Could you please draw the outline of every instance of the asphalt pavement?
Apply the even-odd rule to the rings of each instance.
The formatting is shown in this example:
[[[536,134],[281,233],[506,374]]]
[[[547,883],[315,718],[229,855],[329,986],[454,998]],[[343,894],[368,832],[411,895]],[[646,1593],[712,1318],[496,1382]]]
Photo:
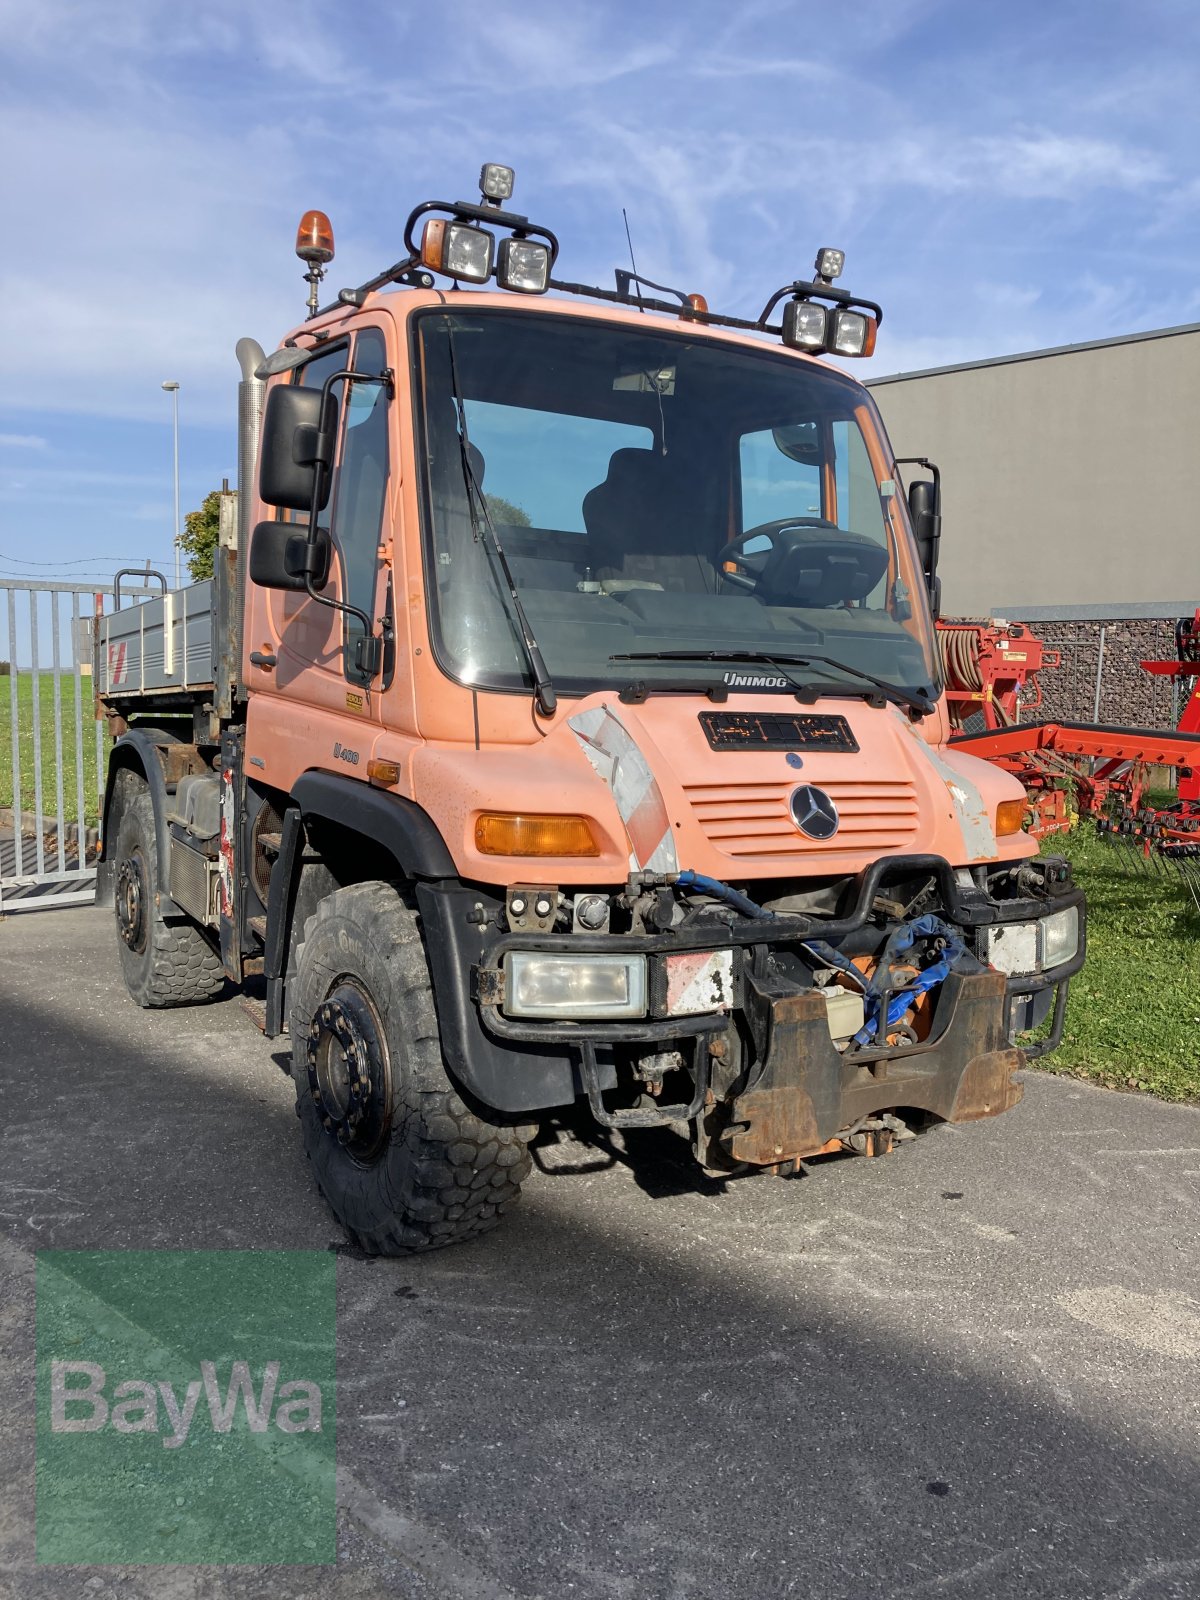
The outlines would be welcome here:
[[[1200,1595],[1200,1112],[1029,1073],[1024,1105],[992,1123],[938,1130],[882,1159],[826,1158],[805,1178],[706,1182],[671,1135],[647,1135],[628,1150],[550,1129],[519,1208],[497,1234],[432,1256],[384,1262],[355,1258],[314,1190],[301,1149],[281,1044],[263,1039],[233,997],[182,1012],[142,1013],[124,995],[107,913],[86,909],[22,915],[0,923],[0,1594],[39,1597],[522,1597],[868,1600],[920,1596],[1173,1600]],[[306,1249],[338,1251],[338,1560],[332,1567],[53,1567],[34,1561],[33,1269],[38,1249]]]

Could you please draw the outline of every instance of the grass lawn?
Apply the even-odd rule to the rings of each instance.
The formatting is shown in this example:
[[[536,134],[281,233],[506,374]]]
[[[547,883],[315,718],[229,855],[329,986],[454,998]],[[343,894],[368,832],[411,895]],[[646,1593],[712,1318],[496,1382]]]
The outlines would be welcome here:
[[[1044,854],[1063,854],[1071,860],[1088,899],[1088,953],[1084,970],[1071,983],[1063,1044],[1037,1065],[1045,1070],[1085,1078],[1111,1088],[1147,1091],[1166,1100],[1200,1102],[1200,917],[1182,879],[1164,874],[1146,875],[1123,867],[1119,856],[1097,837],[1091,824],[1083,824],[1067,837],[1045,841]]]
[[[57,809],[56,783],[58,767],[55,744],[54,707],[54,673],[45,671],[38,675],[42,776],[42,815],[52,823]],[[26,671],[16,675],[17,693],[16,719],[20,751],[20,810],[34,810],[33,673]],[[77,820],[76,693],[74,674],[66,671],[61,677],[63,806],[66,822]],[[95,825],[98,812],[96,749],[91,679],[87,674],[80,681],[83,745],[84,825]],[[0,809],[14,806],[13,782],[11,678],[0,675]],[[106,759],[109,739],[105,728],[102,759]]]

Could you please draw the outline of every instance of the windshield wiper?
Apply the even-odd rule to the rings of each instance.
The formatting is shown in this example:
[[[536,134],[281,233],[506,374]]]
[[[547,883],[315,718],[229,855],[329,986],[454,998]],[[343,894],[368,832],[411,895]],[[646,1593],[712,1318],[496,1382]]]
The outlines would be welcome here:
[[[479,542],[479,510],[482,514],[509,593],[513,614],[534,682],[536,702],[544,717],[553,717],[557,706],[557,699],[548,670],[523,606],[506,554],[498,537],[490,511],[473,466],[465,407],[459,383],[452,326],[448,329],[451,382],[456,409],[463,474],[473,537]]]
[[[863,681],[884,697],[907,705],[924,715],[932,713],[935,704],[925,694],[912,691],[830,656],[822,654],[780,654],[740,649],[726,651],[652,651],[611,655],[609,661],[735,661],[765,664],[773,668],[786,680],[798,688],[809,687],[798,684],[784,668],[791,666],[824,665]]]

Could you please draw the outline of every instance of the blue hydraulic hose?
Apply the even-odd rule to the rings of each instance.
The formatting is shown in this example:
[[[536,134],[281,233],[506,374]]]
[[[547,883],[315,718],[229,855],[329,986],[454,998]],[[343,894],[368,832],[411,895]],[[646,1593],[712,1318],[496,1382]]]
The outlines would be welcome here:
[[[939,960],[923,970],[903,989],[889,998],[887,1013],[887,1026],[900,1021],[916,997],[942,983],[949,974],[955,961],[968,954],[965,944],[953,929],[940,918],[930,914],[918,918],[894,931],[885,944],[876,967],[876,974],[888,973],[892,957],[911,948],[918,938],[942,937],[946,945]],[[873,980],[868,989],[867,1017],[863,1027],[855,1036],[855,1044],[867,1044],[876,1033],[881,997],[880,989]]]
[[[887,939],[875,969],[877,975],[888,973],[893,958],[911,949],[917,939],[941,937],[946,943],[941,958],[920,972],[904,989],[888,997],[887,1026],[900,1022],[916,997],[944,982],[956,961],[969,953],[955,929],[934,914],[925,914],[897,928]],[[806,941],[802,947],[813,956],[852,978],[864,993],[866,1021],[854,1038],[855,1044],[867,1044],[876,1032],[882,993],[874,978],[869,983],[859,968],[825,941]],[[693,889],[724,902],[754,920],[772,921],[776,915],[725,883],[689,869],[678,874],[675,887],[684,890]]]
[[[744,894],[717,880],[689,869],[681,872],[676,880],[676,887],[680,889],[692,888],[725,902],[754,920],[772,920],[776,914],[760,906]]]

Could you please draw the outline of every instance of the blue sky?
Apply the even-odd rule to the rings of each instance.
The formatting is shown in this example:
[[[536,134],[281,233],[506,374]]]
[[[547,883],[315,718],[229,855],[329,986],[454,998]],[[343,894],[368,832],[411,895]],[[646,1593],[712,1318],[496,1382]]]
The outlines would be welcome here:
[[[517,167],[517,204],[560,234],[562,275],[606,284],[627,255],[620,207],[627,207],[640,269],[650,277],[706,293],[713,307],[753,316],[776,287],[808,270],[818,244],[846,248],[846,286],[885,305],[877,374],[1200,320],[1199,9],[1189,0],[1036,4],[874,0],[839,9],[772,3],[464,3],[337,6],[312,0],[81,0],[0,1],[0,122],[5,382],[0,387],[0,573],[102,577],[124,561],[171,562],[172,505],[169,377],[179,381],[183,510],[235,472],[236,339],[249,333],[270,349],[303,314],[304,288],[291,246],[300,212],[316,204],[331,213],[339,245],[328,288],[360,282],[401,255],[404,217],[420,198],[470,196],[483,158]]]

